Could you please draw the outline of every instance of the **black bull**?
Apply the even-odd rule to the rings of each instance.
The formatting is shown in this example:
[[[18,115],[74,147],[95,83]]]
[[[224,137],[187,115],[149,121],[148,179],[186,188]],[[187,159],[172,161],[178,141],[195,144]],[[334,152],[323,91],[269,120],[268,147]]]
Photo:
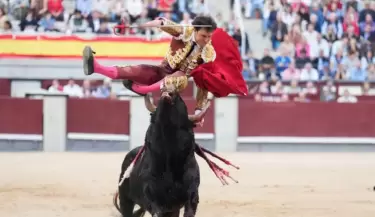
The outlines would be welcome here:
[[[159,101],[157,109],[150,102],[148,96],[146,96],[146,107],[151,111],[156,111],[151,114],[151,122],[146,133],[145,144],[145,150],[142,156],[136,162],[129,178],[126,178],[119,187],[119,195],[120,203],[119,210],[124,217],[130,217],[143,216],[147,210],[152,216],[163,217],[178,217],[180,209],[184,206],[184,217],[191,217],[195,216],[199,200],[199,194],[198,190],[200,183],[200,176],[199,167],[194,154],[196,148],[193,128],[195,126],[194,121],[201,120],[206,112],[208,105],[200,114],[193,116],[189,116],[186,105],[178,93],[172,96],[162,97]],[[138,147],[127,154],[123,162],[121,170],[120,179],[121,180],[125,172],[139,151],[141,147]],[[141,208],[133,213],[135,204],[139,205]]]

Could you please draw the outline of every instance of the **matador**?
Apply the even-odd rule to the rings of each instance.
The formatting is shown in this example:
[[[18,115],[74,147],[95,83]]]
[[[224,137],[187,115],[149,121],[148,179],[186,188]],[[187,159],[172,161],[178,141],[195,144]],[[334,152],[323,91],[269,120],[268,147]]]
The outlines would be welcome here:
[[[98,73],[113,79],[122,79],[126,88],[140,95],[144,95],[155,90],[159,90],[167,79],[171,82],[179,76],[183,75],[187,78],[192,77],[198,88],[196,98],[196,112],[202,109],[208,101],[208,92],[212,93],[216,97],[222,97],[232,94],[247,95],[247,87],[242,75],[242,60],[239,53],[238,44],[223,30],[217,27],[216,22],[209,16],[197,16],[193,21],[191,26],[182,26],[164,18],[158,18],[142,25],[142,27],[152,27],[157,26],[163,31],[173,36],[171,40],[169,48],[162,62],[157,65],[148,65],[144,64],[129,66],[105,66],[100,64],[94,57],[94,52],[91,47],[86,46],[83,51],[84,74],[89,75],[94,73]],[[187,83],[180,87],[186,87]]]

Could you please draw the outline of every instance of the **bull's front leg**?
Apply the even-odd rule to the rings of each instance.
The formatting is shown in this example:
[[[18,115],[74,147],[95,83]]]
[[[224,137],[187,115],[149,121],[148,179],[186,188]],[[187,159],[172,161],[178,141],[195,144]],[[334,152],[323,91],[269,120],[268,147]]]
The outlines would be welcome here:
[[[191,193],[190,193],[188,201],[185,203],[184,210],[184,217],[195,217],[197,209],[199,202],[199,197],[198,188],[197,190]]]

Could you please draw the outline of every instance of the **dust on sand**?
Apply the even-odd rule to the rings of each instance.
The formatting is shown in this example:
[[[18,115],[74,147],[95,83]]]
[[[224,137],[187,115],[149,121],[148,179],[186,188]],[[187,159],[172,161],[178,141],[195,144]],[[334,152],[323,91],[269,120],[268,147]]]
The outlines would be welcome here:
[[[197,216],[212,217],[328,217],[375,217],[375,193],[372,189],[375,184],[375,154],[357,153],[233,153],[224,155],[242,167],[240,171],[233,170],[231,174],[241,182],[223,187],[206,165],[200,160],[202,178],[200,192],[200,201]],[[116,188],[121,163],[126,153],[0,153],[0,217],[52,217],[56,216],[79,217],[87,216],[94,217],[119,216],[112,204],[112,196]]]

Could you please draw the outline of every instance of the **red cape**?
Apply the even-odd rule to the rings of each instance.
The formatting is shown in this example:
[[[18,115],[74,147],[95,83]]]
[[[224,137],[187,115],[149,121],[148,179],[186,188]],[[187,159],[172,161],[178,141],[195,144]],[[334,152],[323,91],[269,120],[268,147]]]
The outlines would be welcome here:
[[[193,77],[195,82],[198,87],[207,90],[217,97],[224,97],[232,94],[247,95],[248,91],[246,83],[242,75],[242,70],[243,68],[242,61],[237,44],[232,37],[227,34],[226,32],[219,28],[214,31],[212,38],[212,44],[216,52],[216,58],[213,62],[202,64],[200,65],[191,72],[191,76]]]

